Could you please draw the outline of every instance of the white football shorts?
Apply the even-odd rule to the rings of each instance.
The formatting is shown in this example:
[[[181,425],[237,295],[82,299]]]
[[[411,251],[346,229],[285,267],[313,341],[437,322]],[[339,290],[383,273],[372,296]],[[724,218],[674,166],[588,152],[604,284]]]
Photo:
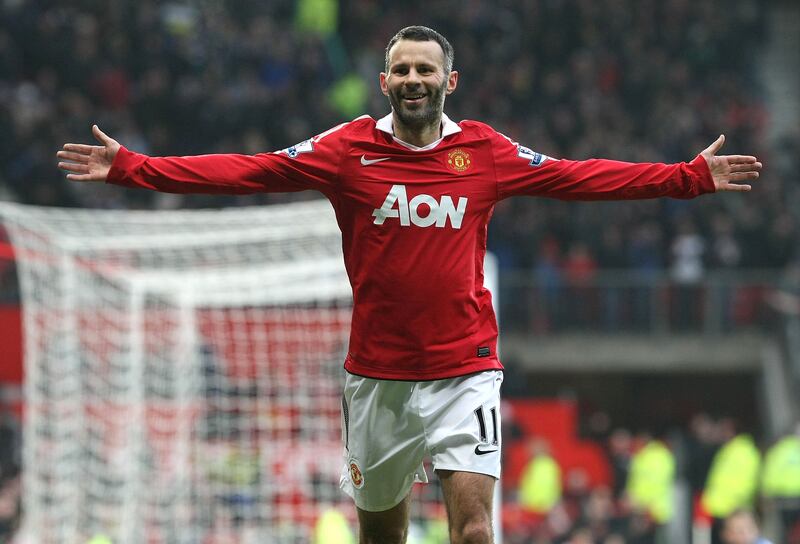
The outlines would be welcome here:
[[[482,473],[499,479],[501,451],[500,389],[503,378],[502,371],[492,370],[460,377],[420,382],[371,379],[347,373],[342,402],[342,434],[345,462],[340,481],[341,488],[353,498],[359,509],[376,512],[387,510],[397,505],[407,496],[414,482],[427,483],[428,479],[423,467],[423,459],[427,454],[431,457],[434,469]]]

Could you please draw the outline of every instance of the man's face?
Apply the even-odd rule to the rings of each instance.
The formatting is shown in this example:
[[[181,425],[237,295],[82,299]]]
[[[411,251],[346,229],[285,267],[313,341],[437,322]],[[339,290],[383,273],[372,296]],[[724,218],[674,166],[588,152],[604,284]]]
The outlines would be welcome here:
[[[382,91],[389,99],[396,116],[402,123],[411,128],[424,126],[440,122],[445,96],[455,90],[458,77],[458,72],[445,73],[444,60],[444,52],[436,41],[399,40],[390,49],[388,73],[380,73],[380,83]]]

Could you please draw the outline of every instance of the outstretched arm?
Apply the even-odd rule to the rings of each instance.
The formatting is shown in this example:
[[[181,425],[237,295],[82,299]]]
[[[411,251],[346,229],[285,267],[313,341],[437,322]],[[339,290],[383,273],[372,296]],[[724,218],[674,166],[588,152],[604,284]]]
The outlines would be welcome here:
[[[723,135],[689,162],[669,164],[655,163],[632,163],[603,159],[573,160],[548,158],[495,133],[495,156],[498,175],[498,194],[500,199],[516,195],[542,196],[568,200],[619,200],[669,197],[685,199],[720,191],[749,191],[752,187],[745,182],[758,178],[762,165],[755,157],[743,155],[716,155],[724,142]]]
[[[92,125],[92,131],[94,136],[101,145],[97,146],[68,143],[63,146],[63,150],[57,152],[57,157],[62,160],[57,164],[59,168],[68,172],[67,179],[75,181],[105,182],[115,157],[120,148],[120,144],[101,131],[97,125]]]
[[[751,185],[739,182],[754,180],[758,178],[762,165],[754,156],[734,155],[725,155],[717,156],[716,154],[725,142],[725,135],[720,135],[718,139],[700,153],[707,163],[717,191],[751,191]]]
[[[75,181],[101,182],[173,193],[246,194],[261,192],[287,192],[317,189],[327,195],[332,191],[337,172],[343,140],[336,133],[341,125],[311,139],[281,151],[253,155],[231,154],[218,154],[176,157],[152,157],[130,151],[108,136],[95,125],[91,128],[95,137],[101,145],[67,144],[57,154],[59,167],[67,172],[67,179]]]

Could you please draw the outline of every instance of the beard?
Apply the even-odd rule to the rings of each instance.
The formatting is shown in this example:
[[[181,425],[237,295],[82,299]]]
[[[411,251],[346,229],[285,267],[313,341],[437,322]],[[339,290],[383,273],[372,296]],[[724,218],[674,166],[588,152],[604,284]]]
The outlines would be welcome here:
[[[410,106],[403,102],[402,96],[403,94],[402,88],[389,93],[389,98],[390,104],[398,119],[402,124],[412,129],[419,129],[427,126],[440,124],[443,111],[443,107],[446,94],[447,82],[446,79],[441,86],[437,88],[431,89],[422,88],[424,93],[426,90],[428,93],[423,104],[418,106]]]

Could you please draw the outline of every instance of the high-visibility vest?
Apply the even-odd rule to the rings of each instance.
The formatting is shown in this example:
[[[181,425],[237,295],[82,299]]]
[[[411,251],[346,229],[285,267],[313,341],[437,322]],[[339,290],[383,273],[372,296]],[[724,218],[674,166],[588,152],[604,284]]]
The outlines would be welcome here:
[[[358,74],[347,74],[331,86],[328,92],[328,98],[331,105],[341,114],[346,118],[352,118],[356,117],[366,109],[371,90],[365,81]]]
[[[439,544],[449,541],[449,527],[446,519],[438,518],[433,518],[428,521],[425,526],[425,532],[419,544]]]
[[[305,32],[325,37],[332,35],[337,31],[338,21],[339,4],[338,0],[298,0],[297,4],[296,19],[296,24],[299,30]]]
[[[335,509],[328,509],[322,513],[317,521],[314,532],[314,544],[355,544],[355,540],[347,520],[342,513]]]
[[[672,518],[675,469],[675,459],[673,454],[662,442],[653,440],[649,442],[632,457],[626,488],[632,504],[648,512],[657,523],[665,523]]]
[[[760,454],[751,436],[742,433],[729,441],[717,452],[712,462],[705,489],[701,500],[703,508],[711,515],[718,518],[726,517],[738,508],[749,508],[752,503],[757,486],[761,459]]]
[[[558,502],[562,496],[561,470],[556,461],[550,455],[538,455],[525,466],[520,482],[519,495],[520,504],[525,508],[536,513],[548,513]]]
[[[762,495],[770,498],[800,498],[800,436],[793,435],[785,437],[772,446],[766,453],[762,481]]]

